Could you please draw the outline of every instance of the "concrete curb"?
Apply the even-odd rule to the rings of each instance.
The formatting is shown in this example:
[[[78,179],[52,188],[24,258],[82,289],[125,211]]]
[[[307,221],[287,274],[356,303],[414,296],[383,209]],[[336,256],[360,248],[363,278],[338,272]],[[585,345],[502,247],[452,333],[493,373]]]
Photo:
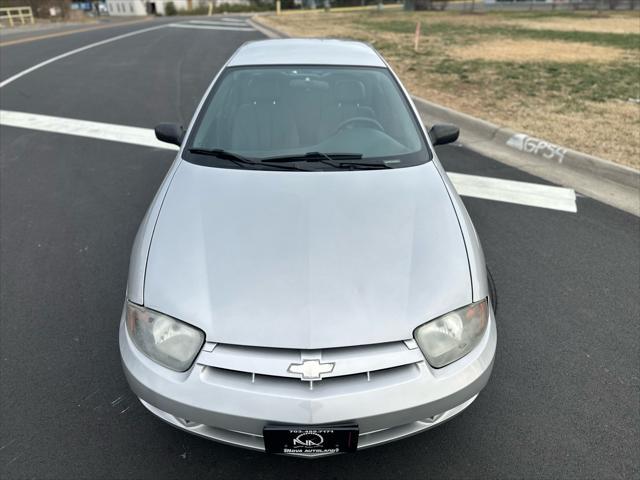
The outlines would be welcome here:
[[[461,132],[459,144],[471,150],[554,183],[575,189],[578,192],[640,217],[640,171],[550,143],[540,139],[471,116],[425,100],[418,97],[412,98],[426,126],[438,123],[452,123],[460,127]]]
[[[259,17],[264,16],[266,14],[257,14],[248,19],[248,23],[257,30],[264,34],[269,38],[289,38],[289,35],[279,31],[259,21]]]
[[[591,173],[617,183],[631,187],[640,187],[640,171],[603,159],[554,144],[505,127],[494,124],[428,101],[418,97],[411,96],[418,107],[431,116],[458,125],[467,137],[476,137],[515,149],[514,154],[521,155],[531,161],[540,161],[553,164],[562,164],[566,167]]]
[[[515,131],[428,101],[418,97],[411,96],[426,125],[432,125],[436,123],[452,123],[460,127],[461,133],[459,143],[469,149],[552,182],[572,188],[586,195],[640,217],[640,171],[635,169],[551,143],[524,133]],[[258,30],[270,38],[288,38],[287,34],[262,23],[257,15],[248,21]]]

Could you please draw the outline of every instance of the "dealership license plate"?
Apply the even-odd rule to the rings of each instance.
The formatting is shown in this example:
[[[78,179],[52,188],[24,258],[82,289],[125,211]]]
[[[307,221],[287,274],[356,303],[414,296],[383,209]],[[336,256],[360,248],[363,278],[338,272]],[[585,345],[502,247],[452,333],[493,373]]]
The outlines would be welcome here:
[[[337,453],[352,452],[357,449],[359,430],[357,425],[342,425],[344,426],[326,427],[273,426],[265,426],[263,432],[266,452],[271,453],[297,454],[326,453]]]

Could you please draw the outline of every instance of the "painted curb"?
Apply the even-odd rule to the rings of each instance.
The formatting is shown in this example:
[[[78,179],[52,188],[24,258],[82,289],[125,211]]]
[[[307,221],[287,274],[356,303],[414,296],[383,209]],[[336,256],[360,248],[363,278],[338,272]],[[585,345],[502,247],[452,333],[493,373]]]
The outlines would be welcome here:
[[[458,143],[472,151],[554,183],[571,188],[587,196],[640,217],[640,172],[634,169],[615,164],[609,161],[559,146],[514,130],[494,124],[425,100],[417,97],[411,97],[426,126],[438,123],[452,123],[460,127],[461,133]]]
[[[420,98],[412,96],[413,101],[420,110],[439,121],[445,121],[456,124],[467,138],[461,140],[461,144],[473,145],[473,139],[488,141],[499,144],[500,148],[506,147],[513,150],[513,155],[521,156],[529,162],[537,161],[555,165],[559,165],[591,174],[628,187],[640,188],[640,171],[593,156],[548,142],[542,139],[479,119]]]
[[[598,200],[640,217],[640,171],[603,159],[551,143],[542,139],[498,125],[423,99],[412,95],[413,101],[426,124],[443,123],[454,123],[462,130],[459,142],[462,146],[506,164],[533,174],[547,180],[572,188]],[[289,35],[261,22],[257,15],[248,21],[258,30],[270,38],[288,38]]]

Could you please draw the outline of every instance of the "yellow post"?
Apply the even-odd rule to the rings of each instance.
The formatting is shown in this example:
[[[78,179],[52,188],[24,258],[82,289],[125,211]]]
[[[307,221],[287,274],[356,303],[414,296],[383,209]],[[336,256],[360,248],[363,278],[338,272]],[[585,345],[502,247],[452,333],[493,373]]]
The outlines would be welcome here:
[[[11,12],[11,10],[7,10],[7,14],[9,19],[10,26],[13,27],[14,25],[13,18]]]
[[[21,7],[18,11],[20,20],[21,21],[21,25],[24,25],[25,23],[25,22],[22,9]]]
[[[213,2],[210,1],[208,4],[208,16],[212,16],[213,12]]]
[[[415,35],[414,42],[414,52],[418,52],[419,47],[419,43],[421,32],[421,23],[419,20],[416,25]]]
[[[281,2],[280,0],[276,0],[276,15],[280,15],[281,13]]]

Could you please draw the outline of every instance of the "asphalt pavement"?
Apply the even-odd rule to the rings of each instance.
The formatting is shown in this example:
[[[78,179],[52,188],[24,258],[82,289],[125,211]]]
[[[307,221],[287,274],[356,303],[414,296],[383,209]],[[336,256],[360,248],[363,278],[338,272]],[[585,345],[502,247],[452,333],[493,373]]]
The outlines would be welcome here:
[[[578,196],[576,213],[466,197],[464,201],[478,231],[498,290],[498,348],[493,375],[485,390],[463,414],[444,425],[408,439],[350,455],[311,460],[272,456],[217,444],[174,429],[149,414],[130,391],[123,376],[118,353],[118,327],[126,285],[129,253],[136,230],[174,155],[171,151],[0,125],[0,478],[301,478],[306,479],[407,478],[637,478],[640,474],[640,305],[640,219],[586,197]],[[243,42],[263,37],[260,32],[186,28],[160,28],[92,48],[50,63],[0,88],[0,109],[148,128],[164,121],[188,122],[209,82],[227,58]],[[0,81],[65,52],[118,35],[167,23],[163,19],[0,47]],[[541,184],[548,183],[456,145],[439,148],[439,156],[447,171]]]

